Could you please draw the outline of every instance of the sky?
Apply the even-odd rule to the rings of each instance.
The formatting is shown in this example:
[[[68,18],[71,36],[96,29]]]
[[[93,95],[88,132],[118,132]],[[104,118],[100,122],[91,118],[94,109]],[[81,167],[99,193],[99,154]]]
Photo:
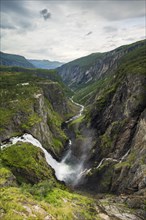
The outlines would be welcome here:
[[[0,35],[1,46],[0,50],[3,52],[22,55],[29,59],[40,59],[55,60],[63,62],[68,62],[77,58],[82,57],[97,52],[103,52],[112,50],[119,46],[132,43],[146,38],[145,20],[146,18],[146,0],[63,0],[1,0],[1,8],[0,6],[1,16],[0,24],[1,28]]]

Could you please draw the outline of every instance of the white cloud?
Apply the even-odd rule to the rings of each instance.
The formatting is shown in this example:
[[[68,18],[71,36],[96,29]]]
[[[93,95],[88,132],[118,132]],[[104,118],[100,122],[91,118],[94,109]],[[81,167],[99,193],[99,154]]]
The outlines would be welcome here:
[[[29,58],[56,60],[67,62],[76,58],[87,55],[93,52],[101,52],[112,49],[123,44],[127,44],[144,38],[145,34],[144,0],[136,1],[127,0],[125,1],[116,0],[96,1],[46,1],[42,0],[32,1],[27,1],[23,0],[19,1],[13,0],[14,1],[2,0],[1,10],[2,14],[1,49],[4,52],[19,54]]]

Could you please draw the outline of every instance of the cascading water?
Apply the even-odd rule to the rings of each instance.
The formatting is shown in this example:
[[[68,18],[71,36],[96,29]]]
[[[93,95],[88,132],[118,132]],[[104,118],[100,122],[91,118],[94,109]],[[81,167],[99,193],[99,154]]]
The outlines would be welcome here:
[[[35,146],[40,148],[44,153],[46,160],[47,163],[54,169],[56,177],[58,180],[63,181],[70,185],[75,186],[78,182],[81,177],[81,173],[83,172],[83,160],[79,161],[76,157],[72,155],[72,149],[71,151],[72,142],[70,139],[68,144],[69,148],[68,150],[62,159],[61,162],[56,161],[43,147],[40,142],[36,139],[30,134],[24,134],[23,136],[19,137],[14,137],[9,140],[9,143],[1,146],[1,149],[11,146],[17,143],[18,142],[26,142],[30,143]],[[84,106],[80,105],[81,104],[76,103],[71,99],[72,102],[77,105],[81,107],[81,108],[78,115],[75,116],[65,122],[67,124],[72,121],[80,117],[81,116],[84,109]]]

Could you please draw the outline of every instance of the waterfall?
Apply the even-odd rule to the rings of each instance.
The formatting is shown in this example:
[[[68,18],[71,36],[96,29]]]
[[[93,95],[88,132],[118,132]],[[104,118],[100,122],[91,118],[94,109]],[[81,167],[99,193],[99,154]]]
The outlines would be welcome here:
[[[48,153],[46,149],[44,148],[43,147],[39,141],[30,134],[24,134],[23,136],[19,137],[14,137],[10,139],[8,144],[5,144],[1,146],[1,149],[4,149],[5,147],[9,147],[16,144],[18,142],[24,142],[30,143],[35,146],[40,148],[44,153],[46,161],[50,167],[51,166],[54,169],[56,177],[58,180],[63,181],[73,186],[77,184],[81,176],[80,174],[82,173],[83,169],[83,162],[81,161],[77,161],[77,159],[75,158],[73,158],[71,148],[72,142],[70,139],[68,144],[69,148],[68,150],[62,159],[61,162],[56,161],[51,155],[52,154]],[[72,102],[77,105],[81,107],[79,114],[78,114],[67,121],[65,122],[68,123],[72,121],[81,116],[84,109],[84,106],[80,105],[81,104],[76,103],[71,99]]]

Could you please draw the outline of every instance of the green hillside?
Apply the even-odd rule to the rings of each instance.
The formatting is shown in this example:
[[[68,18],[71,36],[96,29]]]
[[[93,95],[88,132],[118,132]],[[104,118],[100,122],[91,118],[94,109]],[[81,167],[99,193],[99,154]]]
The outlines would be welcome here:
[[[26,58],[25,60],[25,57],[19,55],[9,54],[1,52],[0,53],[0,65],[7,66],[18,66],[28,68],[34,68],[34,64],[33,66]]]
[[[95,97],[99,90],[100,91],[109,89],[114,85],[112,84],[117,84],[121,82],[122,78],[127,74],[146,74],[146,44],[143,45],[135,49],[130,51],[129,53],[125,54],[125,56],[119,60],[119,64],[118,65],[117,70],[113,71],[113,73],[108,76],[108,75],[101,79],[94,82],[89,83],[88,85],[84,85],[78,89],[76,91],[74,98],[77,102],[78,101],[83,104],[90,104],[90,101],[92,104],[92,99]],[[127,48],[127,46],[124,46],[119,49]],[[135,44],[132,45],[136,45],[136,42]]]

